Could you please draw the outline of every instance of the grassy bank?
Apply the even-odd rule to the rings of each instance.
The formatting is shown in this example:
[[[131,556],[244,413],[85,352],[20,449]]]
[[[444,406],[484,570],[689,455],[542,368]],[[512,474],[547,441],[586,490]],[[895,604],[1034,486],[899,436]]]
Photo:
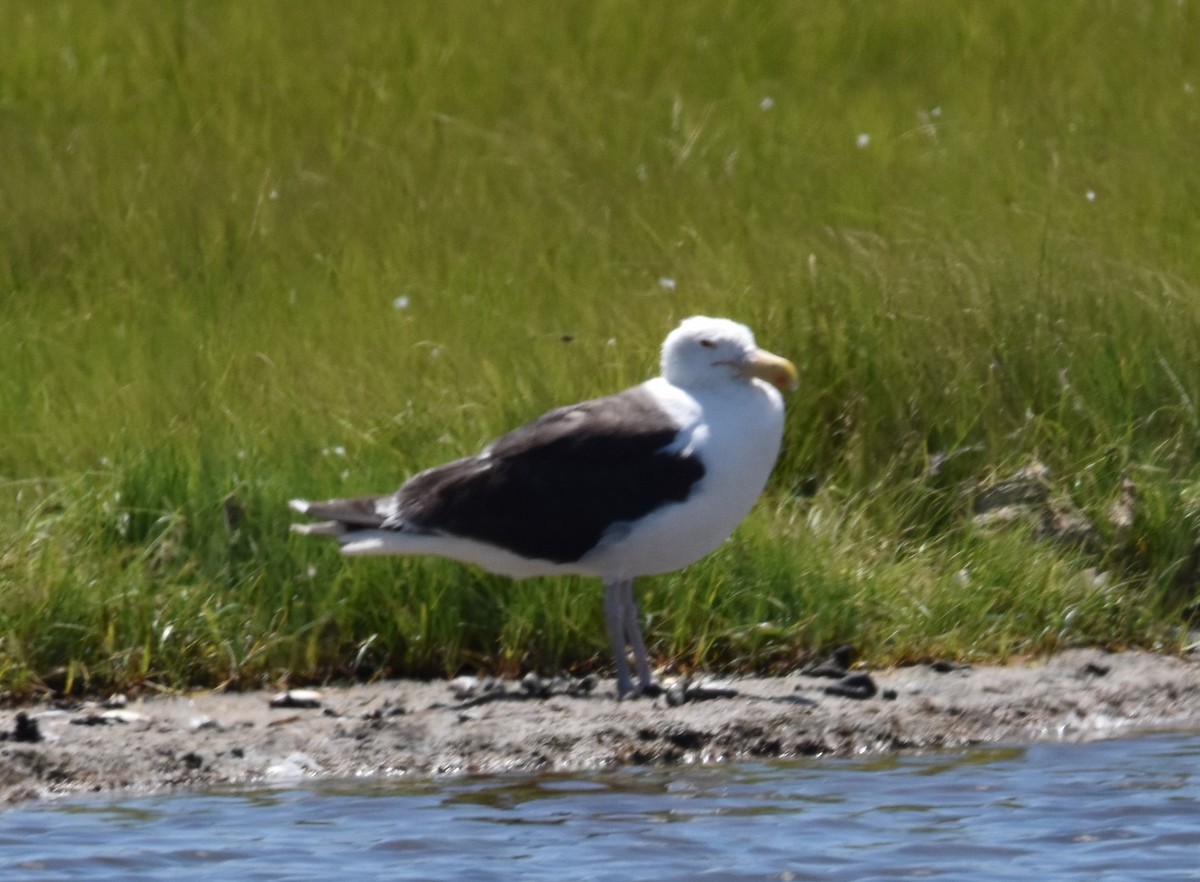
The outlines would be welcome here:
[[[0,56],[0,535],[0,687],[15,691],[301,680],[334,676],[605,664],[599,587],[582,580],[509,582],[441,561],[342,561],[332,548],[288,535],[286,499],[386,490],[417,469],[463,454],[554,405],[615,390],[651,374],[662,335],[689,313],[725,314],[751,324],[764,345],[801,365],[783,456],[762,503],[728,546],[685,572],[642,582],[654,655],[690,666],[768,669],[849,641],[878,663],[942,655],[996,658],[1080,643],[1177,647],[1200,572],[1200,368],[1194,355],[1200,334],[1200,61],[1196,4],[1172,2],[627,3],[353,3],[341,5],[148,2],[0,4],[9,50]],[[1015,488],[1028,502],[995,515],[995,485],[1036,461],[1049,472]]]

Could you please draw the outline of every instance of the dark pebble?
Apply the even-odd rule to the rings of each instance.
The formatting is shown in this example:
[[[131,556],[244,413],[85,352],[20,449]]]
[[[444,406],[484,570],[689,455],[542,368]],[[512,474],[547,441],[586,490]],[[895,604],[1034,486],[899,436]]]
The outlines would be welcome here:
[[[19,742],[35,743],[43,740],[37,720],[31,718],[24,712],[18,712],[15,719],[12,740]]]
[[[877,694],[878,688],[871,676],[865,673],[858,673],[846,676],[834,684],[828,686],[823,690],[827,694],[861,700],[869,699]]]
[[[407,711],[403,705],[393,704],[389,701],[385,700],[380,706],[364,713],[361,718],[369,720],[380,720],[397,716],[405,715]]]
[[[531,697],[542,699],[548,698],[552,693],[553,680],[544,680],[533,672],[529,672],[521,679],[520,684],[525,693]]]
[[[965,663],[947,660],[939,660],[931,663],[930,666],[935,672],[942,673],[946,673],[964,670],[970,670],[971,666]]]
[[[849,645],[843,645],[835,649],[827,659],[822,662],[802,669],[801,674],[807,676],[840,679],[848,675],[850,665],[854,662],[858,654],[856,649]]]
[[[97,713],[91,713],[80,717],[72,718],[70,722],[75,725],[94,726],[100,726],[107,725],[109,720],[102,715]]]
[[[321,707],[321,694],[315,690],[298,689],[286,691],[275,696],[269,701],[269,706],[273,708],[296,709],[315,709]]]
[[[598,684],[599,679],[595,674],[590,674],[580,679],[572,681],[567,690],[567,694],[576,697],[580,697],[590,695]]]
[[[702,680],[693,682],[683,677],[665,690],[665,700],[668,706],[675,707],[685,703],[727,698],[733,698],[738,695],[738,691],[728,684],[715,681]]]

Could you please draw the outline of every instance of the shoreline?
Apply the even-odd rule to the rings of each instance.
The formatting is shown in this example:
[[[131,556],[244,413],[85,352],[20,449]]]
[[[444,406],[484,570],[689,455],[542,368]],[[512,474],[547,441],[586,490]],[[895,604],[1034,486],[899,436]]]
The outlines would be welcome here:
[[[707,763],[964,747],[977,744],[1092,740],[1154,730],[1200,728],[1200,654],[1183,657],[1138,651],[1076,649],[1024,663],[993,666],[922,665],[870,672],[880,692],[863,700],[826,693],[832,680],[800,674],[720,680],[734,694],[672,705],[665,696],[617,702],[613,680],[601,680],[589,694],[529,695],[516,682],[458,698],[448,682],[401,680],[293,691],[288,706],[271,706],[272,692],[204,693],[144,697],[111,707],[86,702],[67,708],[36,704],[0,712],[0,803],[11,806],[22,802],[85,795],[127,796],[227,786],[291,786],[310,780],[359,777],[421,779],[446,775],[583,771],[635,764]]]

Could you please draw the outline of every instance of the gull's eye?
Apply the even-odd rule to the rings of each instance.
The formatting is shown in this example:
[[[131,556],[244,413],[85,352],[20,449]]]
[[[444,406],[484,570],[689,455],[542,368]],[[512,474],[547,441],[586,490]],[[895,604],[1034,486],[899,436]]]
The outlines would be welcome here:
[[[700,345],[705,348],[712,349],[717,347],[717,343],[713,340],[706,338],[699,341]]]

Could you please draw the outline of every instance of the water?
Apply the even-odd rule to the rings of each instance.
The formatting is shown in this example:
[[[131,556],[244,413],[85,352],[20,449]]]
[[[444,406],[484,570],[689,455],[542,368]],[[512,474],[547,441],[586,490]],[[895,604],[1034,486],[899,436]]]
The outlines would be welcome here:
[[[887,880],[906,879],[1121,880],[1200,879],[1200,732],[1083,744],[981,749],[917,756],[695,768],[641,769],[573,776],[509,776],[408,784],[344,782],[294,789],[195,794],[24,807],[0,813],[0,880],[311,880],[322,879],[617,880]]]

